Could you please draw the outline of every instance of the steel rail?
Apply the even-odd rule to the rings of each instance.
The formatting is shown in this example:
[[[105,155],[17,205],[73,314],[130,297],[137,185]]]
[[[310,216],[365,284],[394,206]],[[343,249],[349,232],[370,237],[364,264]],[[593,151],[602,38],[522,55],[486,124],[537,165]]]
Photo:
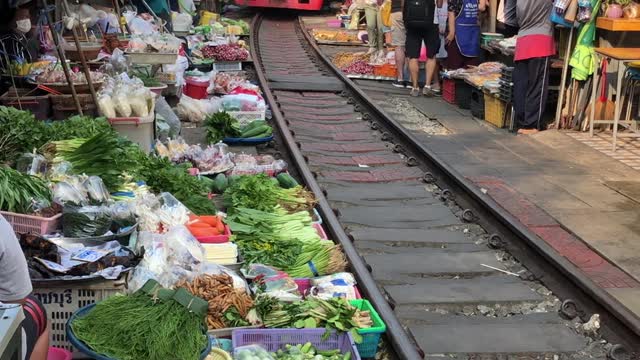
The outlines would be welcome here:
[[[526,259],[516,255],[518,260],[527,266],[532,273],[536,269],[545,280],[540,280],[555,293],[567,297],[583,295],[572,299],[578,304],[583,313],[600,313],[604,327],[608,327],[608,334],[617,341],[628,346],[630,351],[640,351],[640,318],[606,291],[597,285],[572,263],[561,255],[546,242],[540,238],[494,200],[442,159],[387,113],[355,83],[333,65],[330,58],[322,52],[315,40],[305,28],[300,17],[297,22],[309,45],[335,76],[339,78],[358,99],[360,103],[364,103],[376,117],[382,120],[385,127],[395,135],[397,142],[408,146],[410,152],[416,155],[420,161],[426,161],[437,183],[443,189],[448,188],[456,197],[456,202],[464,208],[474,209],[478,218],[477,222],[487,229],[499,234],[507,234],[507,238],[516,240],[509,243],[509,252],[513,254],[526,255],[532,253],[522,247],[527,247],[533,250],[543,259]],[[548,269],[549,263],[556,271]],[[563,226],[564,230],[575,234]],[[572,282],[567,285],[566,280]],[[613,317],[607,316],[609,312]]]
[[[317,199],[320,214],[334,240],[341,245],[350,264],[352,271],[366,298],[370,301],[385,323],[387,328],[386,335],[390,341],[399,359],[405,360],[417,360],[425,357],[417,350],[417,345],[412,342],[389,304],[379,289],[367,266],[344,230],[326,198],[322,189],[317,183],[313,174],[307,165],[306,161],[290,131],[284,117],[278,108],[275,98],[269,87],[269,83],[264,74],[259,53],[258,32],[263,15],[259,14],[253,18],[251,26],[250,49],[251,55],[256,65],[256,72],[267,102],[272,106],[271,110],[279,132],[306,186],[313,192]]]

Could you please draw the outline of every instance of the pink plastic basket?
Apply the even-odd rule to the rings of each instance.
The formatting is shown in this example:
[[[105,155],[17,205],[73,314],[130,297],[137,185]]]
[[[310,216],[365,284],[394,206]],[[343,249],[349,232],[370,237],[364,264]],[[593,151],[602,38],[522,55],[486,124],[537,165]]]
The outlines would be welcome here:
[[[59,226],[62,214],[58,214],[48,218],[2,211],[0,213],[11,225],[15,233],[25,233],[46,234],[57,230]]]
[[[287,344],[293,345],[304,344],[310,342],[317,350],[333,350],[338,349],[343,354],[351,353],[351,360],[361,360],[360,356],[356,346],[350,333],[346,332],[339,333],[333,332],[325,340],[323,337],[326,330],[323,328],[315,328],[311,329],[252,329],[234,330],[232,336],[233,348],[236,349],[241,346],[257,344],[263,347],[270,352],[274,352],[280,349],[284,349]]]
[[[311,287],[311,279],[309,278],[295,278],[294,281],[296,284],[301,295],[302,294],[306,294]],[[356,299],[361,299],[361,295],[357,286],[354,286],[354,291]]]
[[[317,231],[320,238],[323,239],[327,240],[328,238],[321,224],[317,223],[313,223],[312,225],[316,230]]]
[[[229,241],[231,234],[230,228],[226,225],[224,227],[224,232],[222,235],[218,235],[203,237],[196,237],[197,241],[201,243],[224,243]]]

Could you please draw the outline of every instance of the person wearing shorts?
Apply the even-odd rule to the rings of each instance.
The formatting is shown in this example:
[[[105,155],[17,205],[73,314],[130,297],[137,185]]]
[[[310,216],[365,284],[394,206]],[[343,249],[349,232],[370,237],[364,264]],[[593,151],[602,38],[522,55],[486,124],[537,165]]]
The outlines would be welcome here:
[[[427,60],[425,68],[425,77],[426,81],[423,91],[423,95],[430,97],[434,96],[435,94],[431,87],[436,67],[436,61],[435,57],[439,50],[440,46],[439,28],[437,22],[437,18],[434,10],[434,22],[426,26],[419,28],[413,28],[406,25],[406,32],[405,51],[406,55],[409,59],[409,71],[410,69],[412,88],[410,94],[412,96],[419,96],[420,90],[418,83],[419,75],[419,59],[423,41],[427,50]],[[436,7],[441,8],[444,0],[436,0]]]
[[[0,302],[18,304],[22,305],[25,318],[22,324],[22,354],[24,360],[46,360],[49,344],[49,328],[45,308],[39,300],[31,295],[32,287],[26,261],[17,238],[11,226],[4,218],[0,215]]]
[[[405,60],[405,50],[406,32],[402,16],[402,0],[392,0],[391,21],[391,36],[392,38],[391,43],[394,48],[395,57],[395,61],[397,69],[397,79],[391,84],[394,86],[403,88],[407,86],[404,80]]]

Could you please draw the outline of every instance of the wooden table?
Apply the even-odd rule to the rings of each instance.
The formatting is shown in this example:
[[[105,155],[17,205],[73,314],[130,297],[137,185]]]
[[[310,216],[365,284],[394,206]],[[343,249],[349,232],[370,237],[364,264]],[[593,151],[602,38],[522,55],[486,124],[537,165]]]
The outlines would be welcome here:
[[[616,32],[623,31],[640,31],[640,19],[612,19],[605,17],[598,17],[596,21],[596,27],[600,29]]]
[[[613,124],[613,141],[612,146],[614,152],[616,149],[616,143],[618,135],[618,128],[623,99],[622,94],[622,84],[626,67],[630,63],[640,61],[640,48],[595,48],[596,71],[594,73],[591,98],[591,111],[590,136],[593,136],[594,124]],[[614,120],[595,119],[595,106],[597,99],[597,87],[602,75],[597,71],[600,67],[601,59],[610,59],[618,62],[616,92],[616,98],[614,116]],[[632,134],[624,134],[625,137],[640,137],[640,133],[634,133]]]

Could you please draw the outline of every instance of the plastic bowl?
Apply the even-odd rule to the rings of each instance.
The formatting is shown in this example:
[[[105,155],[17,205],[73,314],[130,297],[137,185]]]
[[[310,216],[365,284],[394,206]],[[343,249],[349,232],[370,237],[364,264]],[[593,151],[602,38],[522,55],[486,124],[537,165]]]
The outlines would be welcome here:
[[[47,356],[47,360],[71,360],[72,358],[72,353],[64,349],[55,347],[49,347],[48,350]]]

